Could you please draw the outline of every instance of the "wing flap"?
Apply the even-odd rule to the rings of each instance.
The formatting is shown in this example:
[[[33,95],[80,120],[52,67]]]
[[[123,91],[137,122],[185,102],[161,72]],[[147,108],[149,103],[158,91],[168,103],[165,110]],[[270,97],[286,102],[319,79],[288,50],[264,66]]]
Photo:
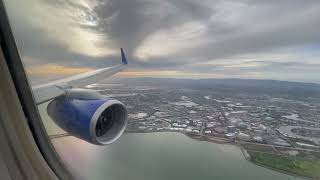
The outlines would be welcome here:
[[[62,89],[56,86],[49,86],[47,87],[43,87],[38,89],[34,89],[33,91],[36,104],[40,104],[53,99],[54,98],[62,95],[65,94],[65,91]]]

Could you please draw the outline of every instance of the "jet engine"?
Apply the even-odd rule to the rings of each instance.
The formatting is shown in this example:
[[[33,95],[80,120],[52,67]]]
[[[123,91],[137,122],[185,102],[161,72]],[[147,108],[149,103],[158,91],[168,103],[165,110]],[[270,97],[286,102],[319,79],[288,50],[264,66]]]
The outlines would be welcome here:
[[[93,90],[81,89],[71,89],[66,91],[66,95],[58,97],[50,102],[47,107],[48,114],[54,121],[57,125],[70,134],[93,144],[104,145],[112,143],[118,139],[123,133],[126,127],[127,121],[127,111],[124,104],[117,100],[108,98]]]

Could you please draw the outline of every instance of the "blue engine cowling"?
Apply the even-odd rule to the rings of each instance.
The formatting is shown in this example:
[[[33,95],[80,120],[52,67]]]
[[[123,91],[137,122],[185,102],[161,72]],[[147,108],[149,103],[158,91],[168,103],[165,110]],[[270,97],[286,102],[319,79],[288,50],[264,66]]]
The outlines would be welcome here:
[[[127,111],[125,106],[120,101],[107,98],[93,91],[80,89],[73,89],[68,91],[66,95],[55,99],[48,104],[47,111],[49,116],[54,120],[57,125],[70,134],[91,143],[99,145],[104,145],[112,143],[120,137],[124,131],[127,123]]]

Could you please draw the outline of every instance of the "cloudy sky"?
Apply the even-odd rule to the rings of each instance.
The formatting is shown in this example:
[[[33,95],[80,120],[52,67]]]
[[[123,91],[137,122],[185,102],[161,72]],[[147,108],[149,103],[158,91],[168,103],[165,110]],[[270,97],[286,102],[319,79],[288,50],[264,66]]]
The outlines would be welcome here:
[[[111,65],[117,64],[120,60],[119,48],[124,47],[130,63],[130,68],[116,76],[141,77],[206,78],[239,78],[274,79],[295,81],[316,82],[320,83],[320,0],[271,0],[265,1],[243,0],[203,0],[199,1],[191,0],[106,0],[102,1],[86,0],[5,0],[9,16],[19,49],[25,65],[31,78],[67,76]]]

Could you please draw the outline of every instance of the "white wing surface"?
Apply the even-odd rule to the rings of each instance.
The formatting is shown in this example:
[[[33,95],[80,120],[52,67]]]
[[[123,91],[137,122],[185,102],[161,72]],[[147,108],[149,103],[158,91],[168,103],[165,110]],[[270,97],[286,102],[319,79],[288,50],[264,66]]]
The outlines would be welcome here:
[[[111,76],[116,73],[121,71],[127,67],[127,61],[124,53],[122,47],[121,50],[122,64],[110,67],[100,69],[90,72],[88,72],[80,74],[63,79],[55,81],[45,84],[39,85],[32,87],[34,93],[35,101],[36,99],[36,104],[40,104],[44,102],[48,101],[64,94],[65,94],[65,90],[70,88],[79,87],[87,85],[92,84],[99,81]]]

